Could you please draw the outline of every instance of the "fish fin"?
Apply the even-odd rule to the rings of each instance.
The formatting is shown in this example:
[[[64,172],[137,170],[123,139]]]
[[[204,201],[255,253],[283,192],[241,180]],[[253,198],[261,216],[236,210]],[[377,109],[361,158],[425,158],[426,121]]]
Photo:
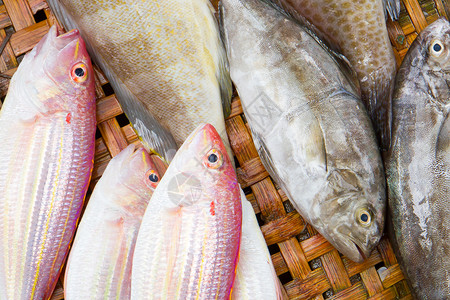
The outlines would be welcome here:
[[[177,149],[175,140],[170,132],[166,129],[149,113],[142,113],[148,111],[145,106],[125,85],[121,80],[116,77],[110,69],[103,57],[92,48],[89,37],[84,35],[80,30],[81,35],[86,44],[86,47],[92,59],[101,69],[105,74],[109,81],[124,112],[131,123],[133,128],[143,143],[146,149],[162,157],[166,162],[170,162],[175,154]],[[70,15],[62,3],[58,0],[49,0],[48,4],[59,20],[64,26],[66,30],[78,28],[76,21]]]
[[[267,147],[262,137],[254,131],[252,129],[252,135],[255,142],[255,146],[257,146],[257,150],[262,163],[269,174],[277,184],[284,187],[283,185],[283,181],[281,179],[278,175],[278,173],[275,168],[271,157],[267,150],[266,151]],[[284,188],[283,190],[288,190]]]
[[[218,22],[219,40],[218,39],[219,47],[219,58],[218,67],[216,73],[216,77],[219,84],[222,103],[224,116],[226,119],[231,113],[231,103],[233,90],[232,87],[232,83],[229,70],[229,64],[226,51],[224,30],[222,25],[223,23],[221,9],[222,11],[222,6],[220,1],[219,6],[219,18]]]
[[[437,144],[436,149],[436,157],[441,158],[446,158],[447,160],[450,159],[449,155],[448,155],[450,148],[450,119],[447,114],[447,116],[440,129],[438,136]]]
[[[386,18],[388,14],[390,18],[390,19],[394,21],[398,20],[400,11],[400,0],[383,0],[383,6],[385,10]]]
[[[229,69],[229,63],[226,54],[225,50],[225,46],[223,42],[224,40],[222,36],[222,30],[221,33],[221,38],[220,42],[222,46],[222,52],[218,70],[216,75],[219,83],[221,95],[223,109],[224,117],[225,119],[229,117],[231,113],[231,108],[232,94],[233,92],[231,79]]]

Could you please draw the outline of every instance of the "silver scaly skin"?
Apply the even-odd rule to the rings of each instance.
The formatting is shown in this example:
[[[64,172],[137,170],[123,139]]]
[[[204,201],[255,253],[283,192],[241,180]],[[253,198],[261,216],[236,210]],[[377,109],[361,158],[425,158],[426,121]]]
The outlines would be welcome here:
[[[388,34],[385,21],[385,9],[392,18],[398,17],[400,6],[400,0],[360,0],[356,1],[348,0],[270,0],[280,5],[300,22],[307,25],[334,49],[346,56],[357,73],[361,88],[361,98],[369,113],[382,150],[386,151],[389,147],[390,139],[391,115],[391,102],[396,71],[396,62]]]
[[[232,79],[236,86],[259,154],[267,170],[287,194],[299,213],[341,252],[353,261],[361,262],[377,244],[383,231],[385,204],[385,184],[383,168],[374,133],[364,106],[358,96],[357,81],[344,61],[338,56],[332,55],[300,26],[264,1],[256,0],[222,0],[221,5],[221,14]]]
[[[422,31],[411,46],[403,62],[396,79],[396,88],[393,100],[393,132],[392,146],[385,161],[389,195],[389,205],[394,231],[391,236],[404,272],[412,287],[412,291],[418,299],[450,299],[450,221],[448,217],[450,213],[450,126],[449,114],[450,108],[450,23],[444,19],[440,19]]]

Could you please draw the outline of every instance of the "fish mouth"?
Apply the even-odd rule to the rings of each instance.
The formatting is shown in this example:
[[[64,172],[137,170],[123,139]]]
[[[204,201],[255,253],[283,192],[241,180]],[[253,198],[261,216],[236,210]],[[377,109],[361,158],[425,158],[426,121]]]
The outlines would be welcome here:
[[[356,242],[352,241],[352,242],[357,250],[359,254],[359,260],[355,262],[362,262],[367,259],[370,255],[370,252],[368,251],[364,251]]]
[[[79,32],[77,29],[73,29],[65,33],[63,33],[58,35],[58,33],[57,31],[56,34],[57,34],[55,37],[59,39],[62,39],[68,41],[75,40],[79,38],[80,36]]]

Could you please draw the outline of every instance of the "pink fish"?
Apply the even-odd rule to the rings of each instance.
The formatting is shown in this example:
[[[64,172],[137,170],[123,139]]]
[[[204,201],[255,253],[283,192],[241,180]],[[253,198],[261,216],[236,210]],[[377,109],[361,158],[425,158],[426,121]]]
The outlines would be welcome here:
[[[135,151],[135,145],[130,145],[118,155],[111,160],[93,192],[80,223],[67,264],[64,288],[65,300],[76,299],[130,299],[131,289],[131,272],[132,260],[138,231],[148,203],[160,177],[148,153],[142,148]]]
[[[95,137],[95,99],[93,70],[83,41],[76,30],[58,36],[56,27],[52,27],[49,32],[24,59],[12,79],[9,90],[0,114],[0,211],[0,300],[37,299],[48,299],[54,289],[76,227],[86,192],[93,164]]]
[[[156,188],[145,213],[138,236],[133,261],[131,299],[229,299],[235,275],[240,241],[242,216],[241,197],[236,175],[221,138],[212,125],[206,124],[199,127],[189,136],[177,153],[159,184]]]

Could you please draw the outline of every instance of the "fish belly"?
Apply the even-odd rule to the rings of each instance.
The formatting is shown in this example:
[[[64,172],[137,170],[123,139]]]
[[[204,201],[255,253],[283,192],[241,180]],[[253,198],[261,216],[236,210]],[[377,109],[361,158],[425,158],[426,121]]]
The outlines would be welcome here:
[[[81,209],[88,184],[93,163],[95,124],[95,116],[83,118],[79,123],[73,121],[69,126],[65,113],[44,117],[28,123],[7,119],[4,114],[0,120],[0,138],[3,142],[0,148],[0,293],[0,299],[46,299],[50,297],[56,283],[69,247]]]

